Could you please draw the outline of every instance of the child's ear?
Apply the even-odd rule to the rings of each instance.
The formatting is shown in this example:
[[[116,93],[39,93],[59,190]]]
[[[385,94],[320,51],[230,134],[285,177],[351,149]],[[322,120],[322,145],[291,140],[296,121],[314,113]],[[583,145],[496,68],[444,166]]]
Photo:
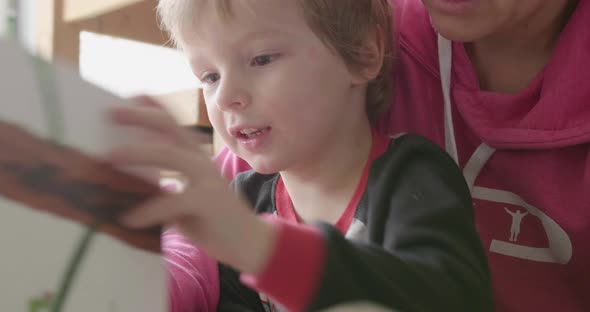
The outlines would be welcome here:
[[[385,41],[383,37],[384,32],[380,26],[377,26],[376,28],[369,32],[362,49],[364,59],[358,73],[359,83],[365,83],[374,80],[379,74],[383,65],[385,54],[384,56],[385,50],[384,43]]]

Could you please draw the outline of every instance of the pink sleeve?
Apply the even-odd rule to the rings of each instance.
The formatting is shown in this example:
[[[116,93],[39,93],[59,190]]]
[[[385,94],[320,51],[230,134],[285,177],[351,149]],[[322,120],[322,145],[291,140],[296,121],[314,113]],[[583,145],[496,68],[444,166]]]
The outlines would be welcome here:
[[[217,262],[208,256],[192,244],[184,237],[175,230],[167,230],[162,237],[162,249],[169,280],[169,312],[205,312],[216,311],[219,298],[219,279]]]
[[[226,147],[223,147],[219,154],[214,158],[215,162],[219,167],[224,178],[230,181],[239,173],[252,169],[247,162],[239,158]]]

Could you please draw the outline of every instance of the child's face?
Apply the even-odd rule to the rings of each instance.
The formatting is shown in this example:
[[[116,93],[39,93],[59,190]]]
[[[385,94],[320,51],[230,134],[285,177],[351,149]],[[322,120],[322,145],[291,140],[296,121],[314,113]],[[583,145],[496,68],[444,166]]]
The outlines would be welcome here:
[[[181,43],[190,60],[193,72],[204,85],[203,89],[210,121],[231,150],[250,164],[257,172],[270,173],[287,170],[319,156],[324,148],[346,137],[347,123],[355,123],[366,118],[364,103],[365,99],[365,89],[362,79],[351,73],[342,59],[329,49],[308,27],[296,1],[288,0],[259,0],[255,1],[233,1],[233,15],[226,20],[221,20],[215,10],[209,7],[199,16],[194,37],[187,37]]]
[[[476,41],[496,33],[511,33],[523,28],[523,21],[540,14],[546,14],[544,11],[558,9],[560,3],[570,0],[422,0],[428,11],[437,30],[443,35],[449,39],[457,41],[468,42]]]

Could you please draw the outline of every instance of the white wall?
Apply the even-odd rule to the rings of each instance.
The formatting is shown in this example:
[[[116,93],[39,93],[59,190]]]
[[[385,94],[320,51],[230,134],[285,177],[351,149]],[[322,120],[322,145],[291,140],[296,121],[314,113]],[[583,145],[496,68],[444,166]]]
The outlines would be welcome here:
[[[18,25],[18,35],[21,42],[28,50],[32,52],[35,51],[36,43],[36,31],[37,27],[36,23],[37,19],[37,3],[39,0],[19,0]],[[40,0],[45,2],[46,0]],[[1,1],[7,1],[5,0],[0,0]]]
[[[145,94],[155,96],[165,105],[181,124],[195,124],[198,114],[196,102],[198,101],[197,82],[184,55],[174,49],[118,38],[86,32],[82,32],[80,39],[80,73],[84,79],[122,97],[128,97],[140,94]]]
[[[177,50],[159,46],[87,32],[82,32],[80,39],[80,71],[83,78],[106,89],[111,92],[123,97],[127,97],[142,94],[155,95],[196,88],[197,82],[190,69],[187,59]]]
[[[45,0],[18,0],[17,24],[18,33],[17,35],[21,44],[25,46],[28,50],[34,52],[36,44],[35,42],[36,28],[37,1],[47,1]],[[7,30],[7,18],[9,13],[8,4],[9,0],[0,0],[0,37],[6,35]]]
[[[7,4],[7,0],[0,0],[0,37],[2,37],[4,36],[6,31],[6,27],[7,23],[6,22]]]

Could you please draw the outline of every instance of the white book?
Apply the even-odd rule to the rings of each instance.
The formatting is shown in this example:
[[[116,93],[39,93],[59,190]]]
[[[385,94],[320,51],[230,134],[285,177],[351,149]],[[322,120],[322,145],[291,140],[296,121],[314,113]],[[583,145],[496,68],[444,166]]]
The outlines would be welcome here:
[[[131,130],[115,127],[106,120],[106,110],[117,105],[129,105],[128,101],[123,100],[82,80],[76,72],[66,67],[50,65],[28,54],[15,44],[0,40],[0,307],[0,311],[47,312],[60,305],[60,312],[81,312],[166,311],[168,305],[164,264],[159,251],[159,229],[133,231],[120,226],[116,221],[117,215],[158,193],[157,187],[133,175],[116,170],[97,160],[112,147],[139,138]]]

